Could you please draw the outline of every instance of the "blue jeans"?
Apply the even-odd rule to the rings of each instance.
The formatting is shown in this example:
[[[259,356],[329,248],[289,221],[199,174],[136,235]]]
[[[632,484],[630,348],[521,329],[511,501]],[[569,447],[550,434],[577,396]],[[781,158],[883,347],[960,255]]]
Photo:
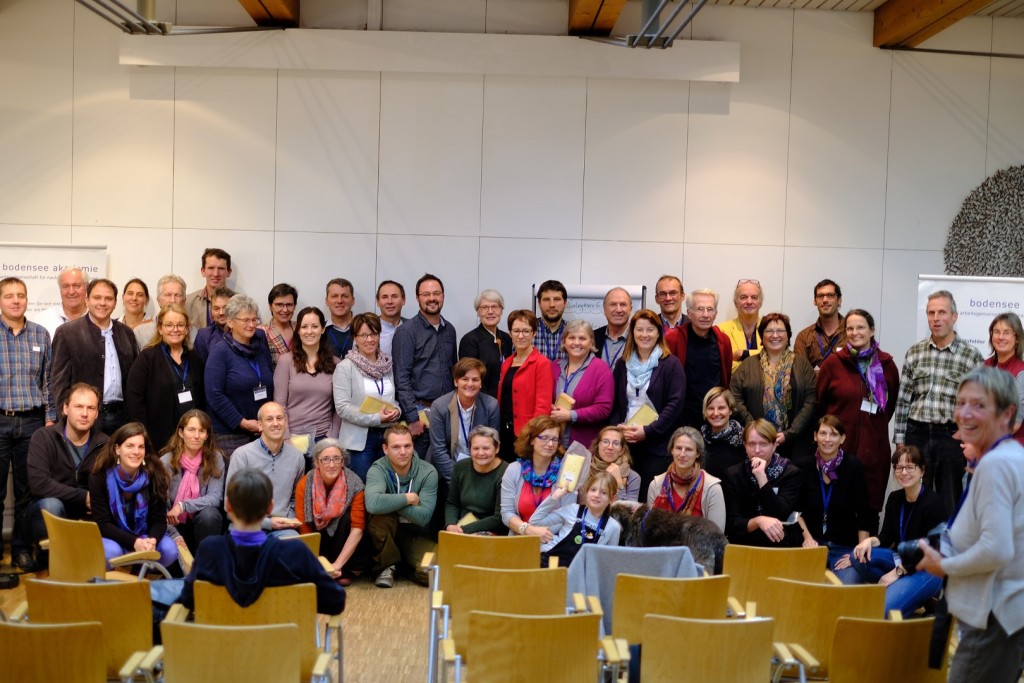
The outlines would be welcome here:
[[[941,588],[942,582],[940,578],[923,571],[917,571],[899,578],[886,588],[886,598],[885,611],[887,616],[892,609],[900,610],[905,617],[909,616],[929,600],[937,596]],[[874,547],[871,552],[871,559],[864,564],[851,555],[851,561],[861,583],[875,584],[881,577],[895,568],[895,556],[892,550]]]
[[[166,534],[158,541],[156,549],[160,554],[159,562],[165,567],[169,566],[178,559],[177,544]],[[109,560],[120,555],[134,552],[136,548],[125,548],[115,541],[104,537],[102,541],[106,558]]]
[[[4,501],[7,491],[7,479],[9,471],[13,471],[14,495],[15,499],[14,524],[12,538],[12,559],[16,552],[30,550],[31,544],[28,529],[27,511],[30,500],[27,471],[27,459],[29,443],[34,432],[44,426],[44,418],[37,417],[0,416],[0,520],[3,516]]]
[[[831,570],[844,585],[851,585],[859,583],[858,574],[853,566],[837,570],[834,565],[845,555],[849,555],[852,564],[853,559],[852,548],[841,546],[829,545],[828,549],[827,568]]]
[[[373,462],[384,456],[382,447],[383,439],[383,429],[375,428],[367,428],[366,442],[363,450],[349,452],[350,462],[349,467],[365,482],[368,471]]]

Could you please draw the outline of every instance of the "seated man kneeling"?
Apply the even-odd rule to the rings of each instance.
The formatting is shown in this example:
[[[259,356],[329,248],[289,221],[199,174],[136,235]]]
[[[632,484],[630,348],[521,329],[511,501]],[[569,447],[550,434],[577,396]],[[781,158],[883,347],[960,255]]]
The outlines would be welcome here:
[[[411,433],[405,425],[398,424],[388,427],[384,434],[383,449],[386,457],[376,460],[368,471],[365,492],[365,508],[370,517],[367,532],[373,546],[375,570],[378,574],[374,585],[383,588],[393,587],[398,563],[403,562],[408,565],[417,581],[426,585],[425,573],[418,569],[423,555],[433,549],[430,524],[437,500],[438,476],[435,467],[415,456]]]
[[[317,613],[332,615],[341,613],[345,603],[345,592],[323,569],[318,560],[304,543],[279,539],[268,535],[261,527],[264,519],[273,508],[273,489],[269,477],[255,468],[243,468],[236,472],[227,486],[226,511],[234,526],[228,535],[208,537],[200,543],[191,572],[186,578],[178,601],[190,609],[194,607],[193,585],[197,579],[225,587],[235,602],[244,608],[256,602],[265,588],[303,583],[314,583],[317,589]]]

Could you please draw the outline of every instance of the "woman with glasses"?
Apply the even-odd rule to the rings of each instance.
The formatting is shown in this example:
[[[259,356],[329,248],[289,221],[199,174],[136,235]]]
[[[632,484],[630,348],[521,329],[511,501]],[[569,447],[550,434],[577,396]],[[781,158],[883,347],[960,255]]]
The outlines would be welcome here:
[[[858,543],[852,554],[852,563],[862,583],[876,583],[886,586],[886,614],[893,609],[899,609],[906,618],[938,593],[942,583],[941,579],[930,574],[902,564],[894,550],[900,543],[925,537],[937,525],[947,519],[944,505],[938,494],[923,485],[925,466],[923,456],[915,446],[897,446],[891,460],[895,479],[900,488],[890,493],[885,505],[885,512],[880,533]]]
[[[1013,428],[1015,440],[1024,444],[1024,330],[1019,316],[1012,312],[1006,312],[996,315],[989,327],[989,342],[994,354],[985,361],[985,365],[1005,370],[1014,376],[1018,392],[1020,398]]]
[[[208,358],[204,376],[208,406],[217,442],[226,458],[230,458],[235,449],[256,439],[261,431],[257,417],[259,408],[273,396],[274,379],[269,348],[255,336],[259,323],[258,306],[252,298],[240,294],[232,297],[226,307],[226,332],[222,342],[213,347]]]
[[[856,455],[863,465],[867,479],[870,505],[877,512],[881,511],[889,478],[890,461],[889,424],[894,414],[899,390],[899,372],[891,355],[882,351],[874,337],[874,320],[870,313],[861,309],[853,309],[846,314],[845,321],[846,345],[836,350],[820,366],[817,379],[817,415],[833,415],[840,419],[847,430],[845,450]]]
[[[397,405],[391,356],[379,349],[381,324],[378,316],[372,313],[363,313],[354,317],[351,326],[354,336],[354,345],[335,369],[333,375],[333,388],[334,406],[342,421],[338,441],[350,453],[349,466],[364,482],[371,465],[383,455],[383,434],[386,427],[398,421],[401,413]],[[373,399],[372,409],[366,399]]]
[[[499,403],[501,418],[500,438],[502,459],[511,463],[515,458],[516,452],[513,445],[524,426],[535,417],[550,415],[552,407],[553,383],[550,362],[533,344],[538,328],[538,319],[531,311],[523,309],[510,312],[507,320],[515,352],[506,358],[502,365],[499,382]]]
[[[501,482],[500,508],[502,521],[514,534],[539,536],[542,544],[552,540],[554,536],[546,527],[530,525],[528,521],[541,503],[551,495],[555,487],[564,449],[560,446],[561,428],[550,416],[539,416],[530,420],[523,428],[515,444],[516,461],[508,465]],[[559,507],[576,504],[576,496],[563,496]]]
[[[161,309],[156,318],[156,333],[147,347],[142,350],[132,365],[127,378],[125,401],[129,420],[142,422],[157,448],[162,449],[175,433],[176,426],[180,417],[194,408],[205,409],[204,363],[189,346],[189,323],[187,313],[182,304],[168,304]]]
[[[612,475],[619,484],[617,500],[637,502],[639,498],[641,482],[640,475],[631,468],[632,460],[622,427],[613,425],[602,428],[592,443],[590,449],[591,455],[589,476],[582,476],[581,480],[587,480],[594,475],[605,471]]]
[[[739,279],[734,292],[734,302],[737,312],[737,318],[726,321],[718,325],[719,330],[728,336],[732,344],[732,353],[733,357],[732,372],[736,372],[742,362],[748,358],[757,355],[762,350],[762,339],[759,333],[760,311],[763,304],[763,290],[758,280],[750,279]]]
[[[473,304],[480,321],[480,325],[463,336],[460,342],[458,352],[459,358],[474,358],[481,361],[485,368],[483,392],[497,399],[502,365],[507,358],[513,355],[514,350],[511,336],[498,328],[504,308],[503,296],[493,288],[481,291]]]
[[[808,360],[790,350],[791,328],[789,317],[780,313],[770,313],[762,318],[757,331],[763,342],[763,352],[746,359],[732,377],[730,387],[736,403],[736,417],[743,425],[759,418],[766,418],[777,430],[776,444],[781,453],[802,466],[809,465],[813,451],[811,438],[816,404],[816,374]]]
[[[293,320],[297,298],[297,289],[286,283],[281,283],[274,286],[268,294],[268,303],[271,314],[270,323],[259,328],[265,332],[271,354],[272,367],[276,367],[279,357],[290,350],[296,324]]]
[[[334,576],[343,587],[351,583],[351,569],[361,563],[358,559],[354,561],[366,526],[363,480],[346,465],[346,453],[337,440],[328,438],[316,443],[312,450],[313,469],[298,480],[295,490],[295,515],[302,523],[299,533],[320,533],[320,554],[332,564]]]

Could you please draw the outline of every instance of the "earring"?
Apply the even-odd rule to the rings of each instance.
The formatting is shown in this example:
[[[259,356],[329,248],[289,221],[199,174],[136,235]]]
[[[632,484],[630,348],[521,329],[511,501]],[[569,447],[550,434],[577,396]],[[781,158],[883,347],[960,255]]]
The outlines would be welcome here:
[[[116,460],[115,464],[119,466],[120,465],[120,461],[119,456],[116,456]]]
[[[145,467],[146,464],[145,459],[146,458],[143,458],[142,463],[142,467]]]

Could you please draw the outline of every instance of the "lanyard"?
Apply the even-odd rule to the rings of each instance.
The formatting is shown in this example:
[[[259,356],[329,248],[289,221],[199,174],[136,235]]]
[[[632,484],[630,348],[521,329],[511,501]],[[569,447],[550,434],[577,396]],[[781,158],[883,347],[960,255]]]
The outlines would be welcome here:
[[[615,363],[621,356],[625,345],[620,346],[613,356],[609,351],[609,344],[612,340],[606,338],[604,342],[603,351],[603,355],[607,362],[609,367],[613,367]]]
[[[262,376],[258,361],[254,362],[250,360],[246,360],[250,366],[254,371],[257,376],[258,382],[258,386],[262,386]]]
[[[747,338],[745,333],[743,333],[746,346],[747,350],[753,350],[757,348],[757,331],[756,326],[749,338]]]
[[[580,526],[579,545],[583,545],[587,543],[586,524],[585,519],[588,509],[585,505],[580,505],[577,522]],[[604,527],[609,515],[606,509],[605,514],[600,517],[594,531],[593,539],[596,543],[601,535]]]
[[[686,494],[681,504],[677,507],[674,501],[674,485],[670,482],[668,488],[668,502],[673,511],[677,512],[686,509],[696,489],[703,479],[703,470],[695,478],[694,483]]]
[[[461,407],[458,403],[458,399],[456,399],[460,429],[465,445],[468,451],[470,443],[468,435],[468,429],[463,419],[463,411]],[[472,425],[473,417],[473,412],[475,409],[475,402],[474,406],[468,410],[470,426]]]
[[[834,348],[839,338],[837,334],[826,347],[822,343],[822,335],[816,332],[815,333],[817,342],[823,361],[834,351]]]
[[[831,486],[831,483],[827,488],[824,482],[819,470],[818,481],[822,495],[823,505],[822,534],[826,534],[828,530],[828,511],[830,500],[834,491]]]
[[[377,388],[378,394],[382,397],[384,393],[385,387],[385,380],[383,376],[379,382],[375,379],[373,380],[376,388]]]
[[[185,389],[189,370],[189,361],[187,356],[183,350],[182,358],[183,372],[179,372],[178,365],[173,359],[166,344],[162,344],[161,346],[171,366],[175,373],[179,378],[181,382],[182,389]]]
[[[585,361],[577,370],[570,375],[568,373],[568,363],[560,378],[564,381],[562,392],[569,393],[570,386],[571,386],[576,377],[586,369],[589,363]]]
[[[906,516],[906,525],[904,522],[904,514],[907,501],[905,500],[901,505],[899,523],[899,535],[901,543],[905,541],[906,529],[908,526],[914,510],[916,506],[911,508],[910,514]],[[923,482],[919,491],[918,498],[923,493],[924,487]]]

